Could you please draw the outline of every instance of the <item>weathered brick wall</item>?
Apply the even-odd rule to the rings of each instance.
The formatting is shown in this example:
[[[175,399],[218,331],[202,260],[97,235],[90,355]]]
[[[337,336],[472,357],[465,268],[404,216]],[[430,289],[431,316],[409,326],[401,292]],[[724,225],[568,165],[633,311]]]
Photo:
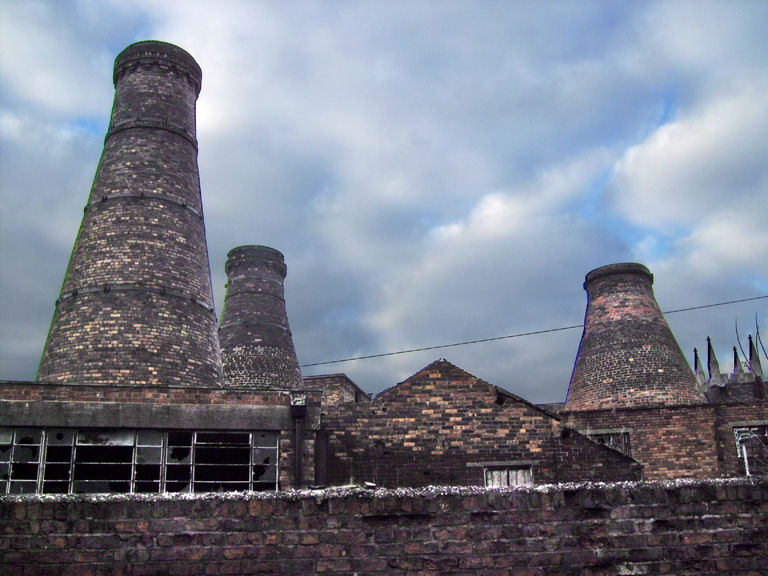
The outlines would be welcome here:
[[[731,480],[721,481],[563,485],[524,489],[441,489],[228,494],[183,498],[157,497],[21,497],[0,499],[0,566],[5,574],[36,576],[263,574],[329,574],[510,575],[691,575],[756,576],[763,574],[768,556],[768,481]]]
[[[588,440],[574,431],[568,431],[554,418],[527,402],[492,386],[445,361],[437,361],[404,382],[377,397],[373,404],[347,404],[323,407],[323,427],[329,434],[329,483],[338,485],[350,482],[372,482],[379,486],[484,485],[484,464],[509,462],[531,467],[535,483],[580,480],[600,480],[639,479],[639,470],[632,460],[612,450]]]
[[[737,457],[733,430],[734,426],[768,424],[768,401],[753,401],[746,403],[722,403],[697,406],[678,406],[579,411],[561,410],[558,414],[566,424],[588,434],[596,430],[623,429],[630,431],[632,457],[643,465],[644,478],[650,480],[681,478],[695,478],[736,477],[744,475],[744,464]]]
[[[718,460],[718,448],[713,427],[715,412],[713,406],[679,406],[675,407],[658,407],[646,409],[624,409],[560,412],[563,422],[587,434],[592,431],[621,428],[630,430],[631,455],[643,465],[645,480],[680,478],[711,478],[721,476]]]
[[[332,374],[330,375],[304,376],[304,384],[308,389],[317,390],[322,392],[322,405],[336,405],[345,403],[364,402],[362,403],[370,402],[371,397],[344,374]]]

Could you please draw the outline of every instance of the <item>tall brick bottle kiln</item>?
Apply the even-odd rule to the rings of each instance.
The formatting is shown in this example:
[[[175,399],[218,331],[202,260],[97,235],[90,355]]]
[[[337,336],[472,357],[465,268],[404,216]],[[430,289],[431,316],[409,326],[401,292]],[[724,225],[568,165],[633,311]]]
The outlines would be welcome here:
[[[229,252],[226,268],[228,279],[226,299],[219,329],[219,337],[225,380],[227,384],[252,386],[268,390],[299,390],[303,388],[303,381],[289,326],[284,297],[284,281],[287,270],[283,256],[279,251],[263,246],[248,245],[237,247]]]
[[[223,383],[198,173],[195,107],[202,80],[201,68],[187,52],[171,44],[149,40],[128,46],[116,59],[114,69],[115,99],[104,149],[60,295],[37,377],[39,381],[117,384],[215,386]]]
[[[698,389],[693,375],[656,301],[652,286],[654,277],[644,265],[633,263],[620,263],[599,268],[587,274],[584,286],[589,295],[584,330],[570,385],[567,403],[568,410],[582,410],[668,404],[697,404],[705,401]]]

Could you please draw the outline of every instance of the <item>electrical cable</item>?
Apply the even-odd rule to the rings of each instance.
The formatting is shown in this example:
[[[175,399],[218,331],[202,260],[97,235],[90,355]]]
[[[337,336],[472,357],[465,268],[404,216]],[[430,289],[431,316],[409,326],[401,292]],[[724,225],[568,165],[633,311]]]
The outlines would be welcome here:
[[[488,342],[522,337],[575,329],[584,327],[580,324],[514,334],[459,342],[383,353],[374,354],[320,362],[301,364],[302,368],[376,358],[440,349]],[[768,295],[760,296],[691,307],[677,309],[661,312],[664,314],[671,314],[721,306],[764,299],[768,299]]]

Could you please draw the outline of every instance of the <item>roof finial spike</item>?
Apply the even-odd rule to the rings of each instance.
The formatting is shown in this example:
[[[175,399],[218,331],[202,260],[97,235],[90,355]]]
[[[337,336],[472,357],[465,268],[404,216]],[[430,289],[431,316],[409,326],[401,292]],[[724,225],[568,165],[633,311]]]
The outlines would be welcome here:
[[[701,363],[697,348],[694,348],[694,370],[697,382],[702,389],[709,379],[709,375],[704,369]]]
[[[734,366],[733,371],[734,376],[744,376],[744,371],[743,366],[739,356],[738,350],[736,346],[734,346],[733,349]]]
[[[712,343],[711,338],[707,336],[708,356],[707,364],[710,380],[713,383],[723,387],[723,381],[718,362]]]
[[[749,346],[749,368],[753,375],[763,381],[763,372],[761,364],[758,353],[751,335],[748,336]]]

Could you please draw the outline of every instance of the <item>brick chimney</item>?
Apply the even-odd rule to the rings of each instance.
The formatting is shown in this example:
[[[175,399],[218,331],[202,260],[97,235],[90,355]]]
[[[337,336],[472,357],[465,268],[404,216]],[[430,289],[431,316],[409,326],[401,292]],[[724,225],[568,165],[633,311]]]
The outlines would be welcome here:
[[[706,401],[697,387],[695,378],[658,306],[653,293],[653,276],[644,265],[633,263],[620,263],[599,268],[587,274],[584,287],[589,295],[583,335],[570,383],[567,406],[571,410],[582,410],[655,405],[694,404]]]
[[[104,148],[52,322],[38,374],[39,381],[113,384],[221,386],[222,376],[198,171],[195,108],[203,74],[190,54],[173,45],[153,40],[130,45],[116,58],[114,70],[115,100]]]
[[[219,337],[226,385],[251,386],[269,390],[299,390],[303,388],[303,381],[289,326],[284,297],[284,281],[287,270],[283,256],[279,251],[263,246],[248,245],[235,248],[229,252],[226,267],[228,279],[226,299],[219,328]]]

